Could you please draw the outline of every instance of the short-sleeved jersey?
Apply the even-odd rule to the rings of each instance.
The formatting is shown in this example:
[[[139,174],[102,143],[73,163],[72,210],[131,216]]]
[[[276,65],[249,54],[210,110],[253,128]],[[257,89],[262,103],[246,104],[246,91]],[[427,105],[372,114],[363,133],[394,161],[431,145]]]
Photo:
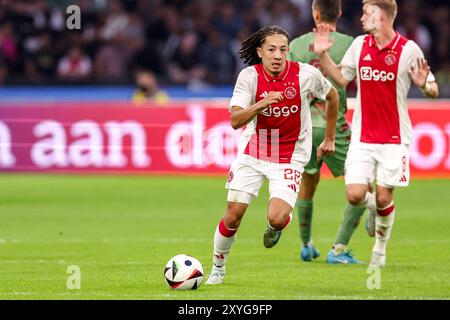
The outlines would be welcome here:
[[[229,106],[230,111],[233,106],[247,108],[265,98],[269,92],[274,91],[282,92],[284,99],[280,102],[272,105],[262,111],[248,123],[246,128],[242,134],[239,146],[239,154],[245,154],[263,160],[281,163],[298,163],[306,161],[303,157],[307,156],[306,163],[309,159],[312,134],[311,116],[309,108],[310,102],[313,97],[325,100],[332,86],[330,82],[314,67],[307,64],[287,61],[285,70],[277,77],[270,76],[265,70],[262,64],[251,66],[242,70],[238,77]]]
[[[355,109],[352,122],[352,141],[379,144],[410,144],[413,136],[413,131],[407,108],[407,96],[411,83],[410,68],[416,65],[418,58],[424,58],[423,52],[416,43],[396,33],[395,37],[387,46],[380,50],[377,46],[373,35],[363,35],[356,38],[346,53],[340,64],[343,77],[351,82],[356,76],[358,89]],[[430,72],[427,81],[434,81],[434,75]]]
[[[314,42],[315,38],[314,33],[310,32],[299,37],[293,40],[290,45],[290,49],[288,55],[288,59],[294,61],[311,64],[320,70],[328,80],[333,81],[324,72],[317,55],[314,51]],[[353,37],[337,32],[331,32],[329,36],[334,38],[334,43],[328,52],[332,60],[338,65],[353,41]],[[346,88],[335,87],[339,94],[339,110],[336,130],[346,129],[348,127],[346,118],[347,106]],[[325,107],[324,103],[317,103],[317,99],[314,99],[311,103],[312,123],[313,127],[326,128],[325,111]]]

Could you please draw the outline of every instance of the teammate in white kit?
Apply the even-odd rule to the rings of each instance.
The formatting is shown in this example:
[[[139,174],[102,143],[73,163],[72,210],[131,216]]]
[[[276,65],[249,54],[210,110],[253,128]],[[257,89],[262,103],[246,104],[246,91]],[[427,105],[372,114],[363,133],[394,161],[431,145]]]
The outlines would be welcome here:
[[[228,204],[226,213],[217,226],[214,237],[213,267],[207,284],[221,284],[224,280],[226,260],[236,237],[236,232],[251,201],[257,196],[265,178],[269,179],[269,190],[270,196],[267,216],[268,221],[262,242],[266,248],[271,248],[277,243],[281,235],[281,230],[287,226],[292,218],[292,211],[296,201],[302,173],[310,158],[312,145],[312,127],[309,107],[311,98],[315,97],[327,101],[326,128],[325,139],[318,149],[318,157],[331,155],[335,149],[334,141],[339,99],[337,91],[318,69],[307,64],[287,61],[287,56],[289,49],[289,36],[286,31],[276,26],[263,28],[241,43],[240,55],[249,66],[239,74],[229,106],[232,128],[237,129],[246,126],[241,138],[237,157],[231,166],[226,186],[229,190],[227,198]]]
[[[376,193],[377,215],[368,215],[367,230],[370,236],[376,235],[370,265],[376,267],[384,266],[386,262],[386,247],[394,221],[394,212],[393,192],[395,186],[407,186],[409,182],[409,157],[408,148],[412,140],[413,133],[407,107],[407,95],[411,82],[420,87],[426,97],[436,98],[438,94],[438,87],[421,50],[414,41],[406,39],[392,28],[397,12],[396,0],[363,0],[363,14],[361,20],[365,34],[355,39],[338,66],[331,60],[327,52],[333,42],[329,37],[329,28],[325,25],[319,26],[316,35],[314,50],[319,56],[324,70],[334,81],[337,86],[344,87],[356,77],[358,89],[355,109],[352,122],[352,136],[345,167],[345,177],[347,200],[354,205],[365,205],[368,200],[368,184],[376,180]]]

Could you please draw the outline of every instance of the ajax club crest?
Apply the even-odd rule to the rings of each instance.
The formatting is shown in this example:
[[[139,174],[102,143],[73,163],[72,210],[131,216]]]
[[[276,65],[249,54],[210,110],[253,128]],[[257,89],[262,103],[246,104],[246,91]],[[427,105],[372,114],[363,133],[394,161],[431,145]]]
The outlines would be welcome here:
[[[287,87],[284,91],[284,96],[288,99],[294,99],[296,96],[297,92],[295,88],[291,87]]]
[[[395,64],[396,62],[396,56],[392,54],[387,54],[385,58],[385,63],[390,66]]]

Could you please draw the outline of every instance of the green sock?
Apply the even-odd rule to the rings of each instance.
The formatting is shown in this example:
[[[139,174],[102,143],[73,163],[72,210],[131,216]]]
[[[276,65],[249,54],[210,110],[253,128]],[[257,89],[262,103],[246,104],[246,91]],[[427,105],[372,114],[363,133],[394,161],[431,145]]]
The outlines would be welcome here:
[[[305,246],[311,239],[311,228],[313,209],[313,200],[305,200],[299,199],[297,202],[297,209],[299,225],[300,236],[302,241]]]
[[[365,209],[365,207],[358,206],[354,206],[348,203],[344,211],[344,218],[341,224],[337,233],[336,238],[335,244],[342,244],[347,245],[349,242],[354,231],[359,224],[362,215]]]

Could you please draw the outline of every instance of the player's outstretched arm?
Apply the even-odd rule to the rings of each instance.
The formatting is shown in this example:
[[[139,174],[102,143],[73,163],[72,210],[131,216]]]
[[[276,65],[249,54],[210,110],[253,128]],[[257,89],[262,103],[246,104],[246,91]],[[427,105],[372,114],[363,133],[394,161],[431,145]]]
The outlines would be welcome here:
[[[410,72],[413,83],[417,85],[422,91],[426,97],[433,98],[437,98],[439,94],[439,89],[437,83],[434,81],[427,81],[430,70],[430,68],[426,60],[418,57],[416,65],[412,67]]]
[[[238,129],[247,124],[259,113],[264,109],[271,106],[272,104],[277,103],[283,100],[283,96],[281,92],[275,92],[271,91],[264,99],[254,104],[248,108],[243,108],[239,106],[232,106],[232,112],[230,122],[234,130]]]
[[[318,148],[317,153],[317,159],[319,160],[323,157],[325,157],[333,154],[335,150],[335,135],[339,106],[339,96],[337,90],[332,86],[326,98],[326,123],[327,125],[325,134],[325,138]]]
[[[340,68],[336,65],[329,55],[328,51],[334,43],[334,38],[329,39],[330,28],[327,24],[321,23],[314,30],[315,39],[314,42],[314,51],[318,56],[324,72],[326,74],[332,79],[333,79],[334,83],[340,87],[344,88],[348,85],[349,81],[342,76]]]

